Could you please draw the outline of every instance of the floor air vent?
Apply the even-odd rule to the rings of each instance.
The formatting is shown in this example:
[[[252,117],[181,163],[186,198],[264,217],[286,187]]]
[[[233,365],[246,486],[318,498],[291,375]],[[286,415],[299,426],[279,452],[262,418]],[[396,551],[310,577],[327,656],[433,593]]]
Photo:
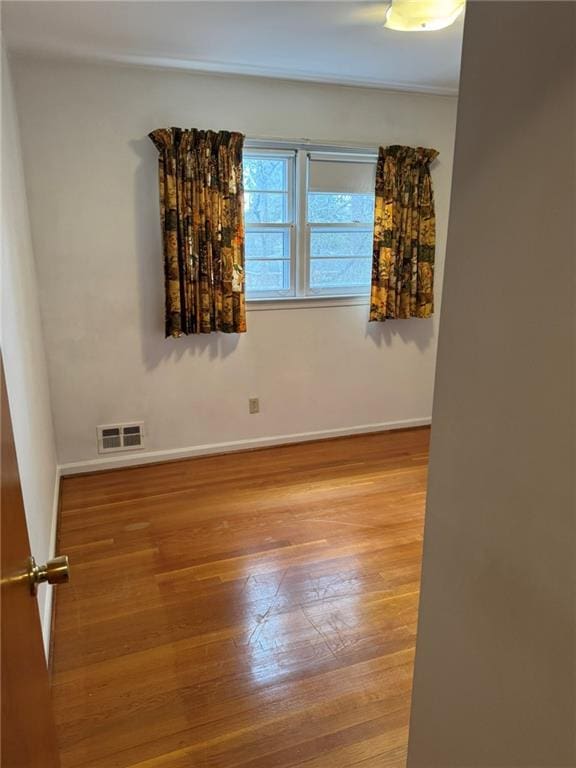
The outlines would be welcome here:
[[[97,427],[98,445],[98,452],[103,453],[141,449],[144,445],[144,431],[142,422],[113,425],[103,425]]]

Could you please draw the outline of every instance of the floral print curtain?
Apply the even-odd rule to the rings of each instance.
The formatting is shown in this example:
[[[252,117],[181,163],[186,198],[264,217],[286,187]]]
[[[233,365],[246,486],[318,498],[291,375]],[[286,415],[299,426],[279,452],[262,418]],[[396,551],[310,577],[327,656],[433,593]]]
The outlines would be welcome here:
[[[205,131],[172,128],[155,130],[149,136],[159,151],[159,180],[161,223],[163,236],[166,299],[165,320],[165,337],[212,332],[239,333],[246,331],[244,276],[244,237],[242,160],[243,136],[239,133]]]
[[[404,147],[399,145],[379,148],[376,178],[375,218],[370,315],[370,321],[416,317],[425,318],[432,316],[434,305],[435,213],[430,164],[440,154],[434,149]]]

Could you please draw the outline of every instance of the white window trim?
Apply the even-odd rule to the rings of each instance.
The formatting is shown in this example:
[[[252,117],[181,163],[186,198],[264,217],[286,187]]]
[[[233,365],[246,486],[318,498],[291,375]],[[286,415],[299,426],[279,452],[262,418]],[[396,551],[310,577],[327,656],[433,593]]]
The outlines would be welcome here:
[[[247,311],[268,311],[278,309],[300,309],[369,305],[370,289],[356,292],[344,291],[312,292],[308,289],[310,262],[310,235],[312,227],[338,227],[338,224],[307,224],[307,210],[308,166],[310,157],[333,156],[344,162],[376,162],[379,150],[373,146],[328,144],[305,140],[265,139],[247,138],[244,145],[244,151],[252,155],[269,156],[274,153],[284,157],[295,157],[295,176],[289,178],[289,205],[291,224],[262,225],[263,228],[285,228],[289,226],[292,230],[290,255],[292,288],[288,291],[268,292],[255,296],[246,295]],[[355,225],[341,224],[343,228],[349,229]],[[365,225],[358,224],[357,229],[366,229]]]

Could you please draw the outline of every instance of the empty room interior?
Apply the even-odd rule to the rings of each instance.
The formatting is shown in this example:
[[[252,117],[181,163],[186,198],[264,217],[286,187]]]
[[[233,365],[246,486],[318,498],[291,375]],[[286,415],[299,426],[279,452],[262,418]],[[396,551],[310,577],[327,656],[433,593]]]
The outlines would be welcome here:
[[[574,4],[567,2],[488,2],[457,0],[394,0],[387,2],[100,2],[2,2],[2,627],[3,767],[13,768],[573,768],[574,693],[566,671],[574,654],[571,425],[573,394],[573,174],[565,160],[574,149]]]

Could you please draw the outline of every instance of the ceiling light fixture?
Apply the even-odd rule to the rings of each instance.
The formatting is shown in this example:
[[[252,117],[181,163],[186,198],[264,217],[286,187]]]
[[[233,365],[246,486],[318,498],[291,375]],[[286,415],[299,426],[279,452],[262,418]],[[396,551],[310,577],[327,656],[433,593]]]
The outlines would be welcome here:
[[[449,26],[454,23],[465,7],[465,0],[392,0],[387,11],[384,26],[392,30],[408,32],[417,31],[436,31]]]

